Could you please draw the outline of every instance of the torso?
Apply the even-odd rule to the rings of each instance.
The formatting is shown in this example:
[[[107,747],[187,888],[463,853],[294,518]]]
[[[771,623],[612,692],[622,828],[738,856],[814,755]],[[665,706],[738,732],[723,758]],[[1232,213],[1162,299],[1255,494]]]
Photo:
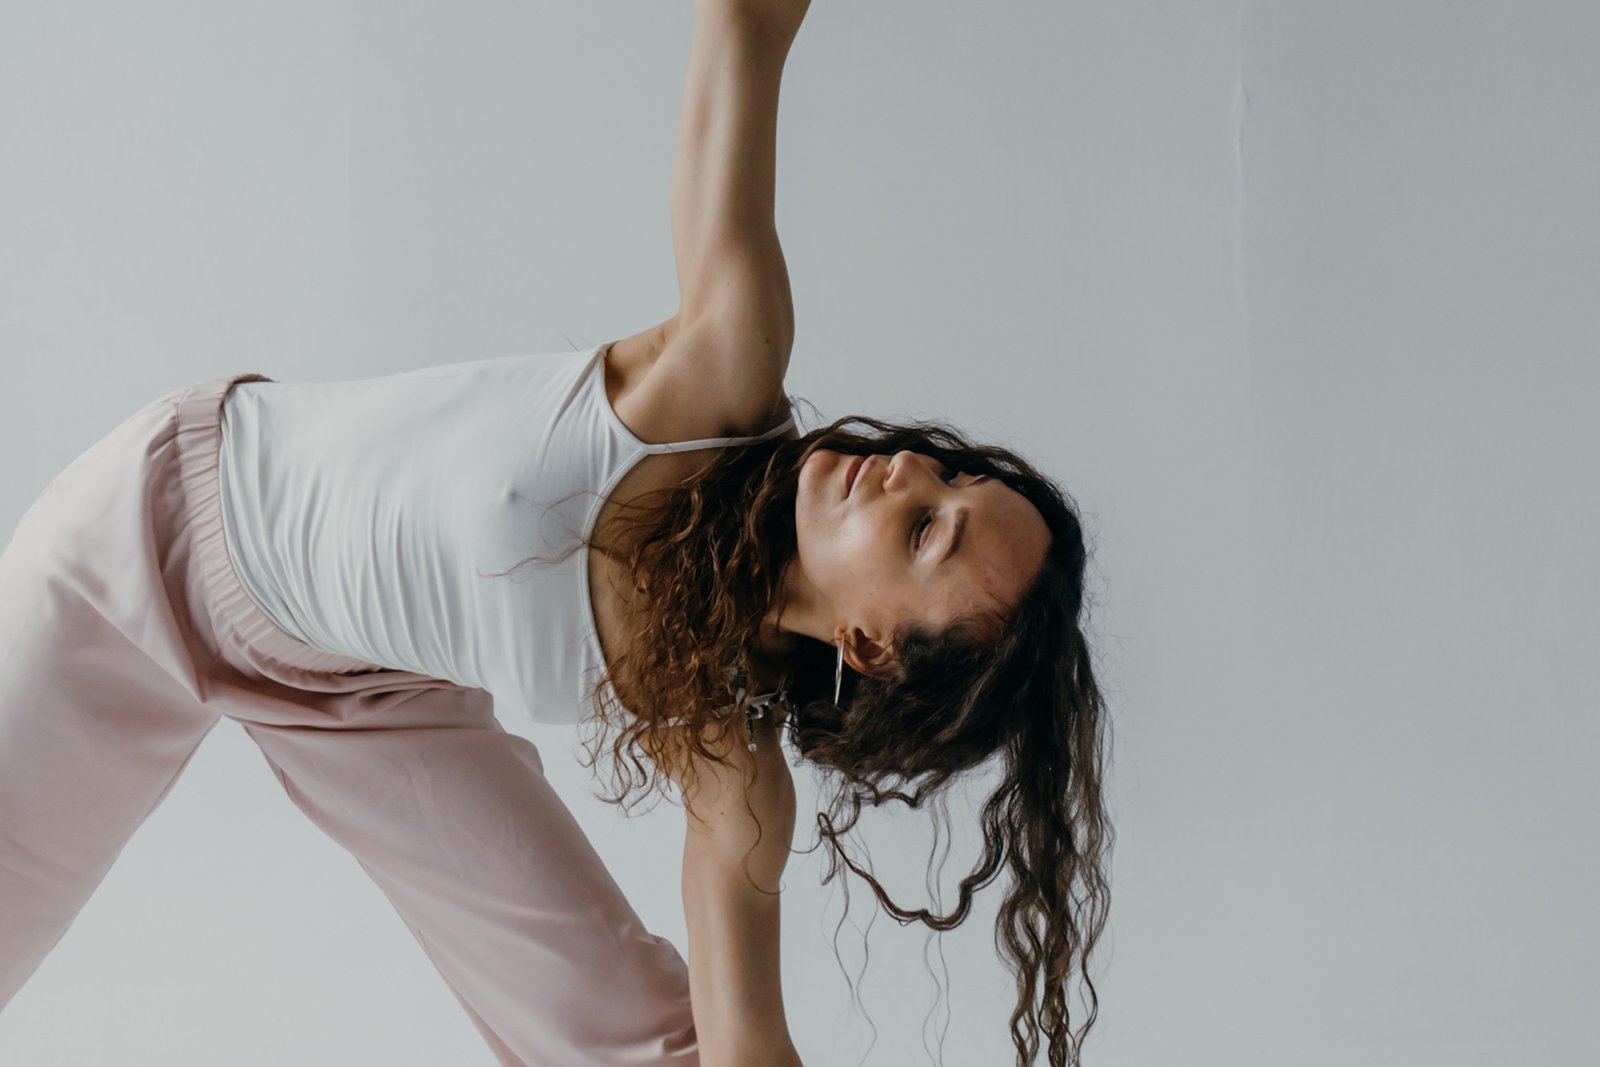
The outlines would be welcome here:
[[[657,327],[614,343],[604,355],[604,381],[606,397],[621,422],[642,441],[654,443],[757,434],[770,427],[737,427],[706,404],[703,388],[697,399],[684,398],[665,376],[650,374],[665,344]],[[594,537],[608,543],[622,505],[646,493],[684,483],[714,462],[720,449],[709,448],[685,452],[646,454],[625,474],[602,503],[595,524]],[[622,565],[602,552],[590,551],[587,579],[597,635],[607,664],[627,648],[631,627],[625,619],[633,602],[633,585]],[[777,685],[774,677],[755,677],[755,692],[763,692]],[[625,706],[631,703],[619,684],[618,695]],[[783,436],[790,439],[800,436],[796,427]]]

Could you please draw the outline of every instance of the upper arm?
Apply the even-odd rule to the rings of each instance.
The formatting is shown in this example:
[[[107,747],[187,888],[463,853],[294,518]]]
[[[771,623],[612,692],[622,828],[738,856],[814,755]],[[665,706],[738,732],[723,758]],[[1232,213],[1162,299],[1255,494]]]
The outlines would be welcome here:
[[[686,347],[704,375],[734,375],[736,388],[749,389],[783,381],[795,329],[790,281],[774,220],[775,159],[779,86],[790,39],[761,28],[758,23],[712,7],[697,14],[670,186],[671,219],[680,296],[680,320],[685,330],[702,327],[696,345]]]

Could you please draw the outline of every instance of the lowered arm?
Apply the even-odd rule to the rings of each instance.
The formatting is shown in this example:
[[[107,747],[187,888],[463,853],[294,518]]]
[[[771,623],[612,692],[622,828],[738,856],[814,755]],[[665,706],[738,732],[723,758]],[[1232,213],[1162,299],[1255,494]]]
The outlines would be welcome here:
[[[735,716],[720,735],[709,736],[705,747],[731,761],[721,767],[678,748],[693,759],[693,772],[684,793],[687,824],[681,887],[688,934],[687,958],[693,1011],[703,1067],[802,1067],[787,1025],[781,988],[779,883],[794,835],[796,792],[771,718],[756,721],[757,754],[746,750],[742,716]],[[684,779],[675,768],[668,771],[682,787]]]

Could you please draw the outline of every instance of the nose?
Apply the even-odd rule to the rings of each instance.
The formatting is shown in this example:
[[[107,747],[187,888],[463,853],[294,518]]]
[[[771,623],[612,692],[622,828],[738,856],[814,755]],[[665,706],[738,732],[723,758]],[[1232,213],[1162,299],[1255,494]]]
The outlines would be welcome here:
[[[888,490],[891,480],[897,486],[905,478],[907,465],[916,466],[916,454],[910,450],[901,450],[890,457],[887,471],[884,481],[884,488]]]

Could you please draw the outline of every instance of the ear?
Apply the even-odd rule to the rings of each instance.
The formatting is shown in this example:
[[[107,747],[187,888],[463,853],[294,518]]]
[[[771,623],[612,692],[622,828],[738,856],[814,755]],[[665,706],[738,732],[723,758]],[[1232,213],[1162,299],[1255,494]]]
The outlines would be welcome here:
[[[887,673],[893,663],[893,656],[890,649],[856,627],[844,639],[844,659],[851,669],[859,673],[877,677]]]

